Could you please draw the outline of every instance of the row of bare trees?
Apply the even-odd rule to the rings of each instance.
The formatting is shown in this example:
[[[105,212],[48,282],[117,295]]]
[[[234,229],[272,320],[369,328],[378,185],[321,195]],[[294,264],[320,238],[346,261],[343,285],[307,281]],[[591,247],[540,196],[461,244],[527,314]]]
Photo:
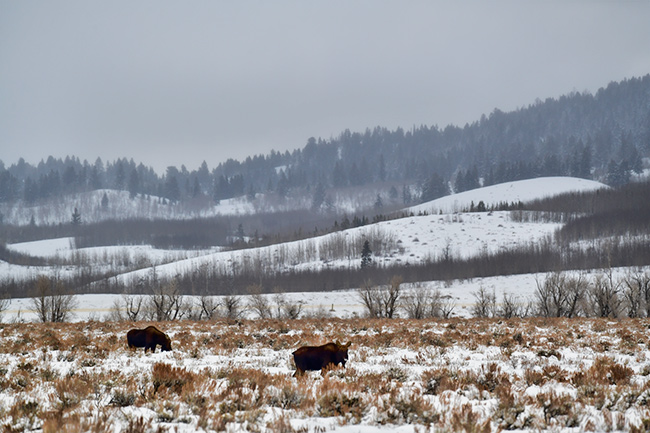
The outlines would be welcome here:
[[[472,308],[472,316],[477,317],[526,317],[530,316],[553,317],[588,317],[631,318],[650,317],[650,272],[632,271],[618,277],[608,268],[600,271],[591,278],[585,273],[577,273],[557,272],[549,273],[543,281],[537,281],[533,299],[523,300],[512,294],[504,293],[500,303],[494,291],[489,291],[482,287],[474,294],[475,302]]]
[[[403,280],[402,276],[393,276],[387,285],[375,285],[368,281],[364,282],[363,286],[357,289],[357,294],[365,309],[367,317],[380,318],[395,318],[402,312],[406,317],[415,319],[434,318],[450,318],[456,306],[450,296],[442,294],[439,288],[432,289],[420,283],[414,284],[412,288],[405,290],[402,286]]]
[[[276,288],[274,295],[264,294],[262,286],[258,285],[252,285],[248,287],[245,296],[230,294],[222,296],[214,296],[205,291],[200,296],[185,296],[181,290],[177,279],[162,281],[154,268],[148,276],[140,277],[136,294],[125,293],[114,303],[111,316],[112,320],[124,320],[135,321],[144,320],[165,321],[185,319],[198,320],[208,320],[218,317],[225,317],[231,319],[237,319],[249,314],[259,318],[270,318],[297,319],[302,313],[302,303],[290,301],[285,295],[280,288]]]

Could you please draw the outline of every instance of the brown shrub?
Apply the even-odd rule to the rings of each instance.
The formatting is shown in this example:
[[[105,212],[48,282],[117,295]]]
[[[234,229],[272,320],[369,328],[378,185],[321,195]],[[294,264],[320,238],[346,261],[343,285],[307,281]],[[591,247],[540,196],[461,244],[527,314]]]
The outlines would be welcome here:
[[[180,394],[184,386],[196,379],[196,375],[183,368],[175,367],[167,363],[157,362],[152,366],[152,383],[156,394],[161,387],[168,389],[177,394]]]
[[[458,388],[458,382],[451,379],[452,374],[446,369],[434,369],[432,370],[426,370],[422,373],[421,378],[425,394],[437,395],[446,390],[454,390]]]
[[[54,397],[56,400],[57,405],[60,410],[64,410],[78,406],[93,390],[89,383],[77,376],[68,377],[70,376],[55,380],[54,385]]]
[[[556,424],[567,427],[579,427],[579,421],[576,409],[576,404],[574,400],[570,395],[564,394],[558,394],[551,390],[550,392],[538,394],[536,398],[539,406],[543,409],[544,417],[546,424],[550,425],[551,421]]]
[[[488,433],[492,431],[490,419],[482,420],[480,414],[473,411],[471,404],[467,403],[459,408],[454,408],[449,419],[444,423],[448,426],[450,426],[450,430],[455,432],[478,433]]]
[[[571,381],[576,387],[587,386],[595,384],[604,385],[625,385],[629,384],[630,380],[634,373],[632,369],[626,366],[616,363],[612,358],[605,356],[597,357],[592,365],[587,371],[578,371],[571,377]]]

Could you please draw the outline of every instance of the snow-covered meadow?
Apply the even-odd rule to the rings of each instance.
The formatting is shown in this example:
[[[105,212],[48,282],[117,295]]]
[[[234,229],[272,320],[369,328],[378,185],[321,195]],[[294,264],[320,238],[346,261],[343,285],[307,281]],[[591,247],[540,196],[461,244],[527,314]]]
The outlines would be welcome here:
[[[85,322],[62,324],[7,324],[0,326],[0,424],[8,431],[39,431],[138,432],[151,431],[334,432],[503,431],[644,431],[650,421],[650,343],[647,320],[563,319],[453,319],[447,320],[303,319],[294,321],[260,320],[173,322],[158,324],[172,338],[172,352],[147,353],[128,350],[124,336],[132,324],[121,322]],[[300,346],[335,341],[351,342],[347,368],[295,378],[291,352]]]

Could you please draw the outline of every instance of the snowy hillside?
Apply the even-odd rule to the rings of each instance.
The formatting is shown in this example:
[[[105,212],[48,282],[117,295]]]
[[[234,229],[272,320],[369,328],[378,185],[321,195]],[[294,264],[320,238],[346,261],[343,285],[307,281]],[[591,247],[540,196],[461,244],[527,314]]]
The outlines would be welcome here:
[[[77,207],[82,217],[84,223],[93,223],[108,220],[122,220],[136,218],[182,219],[197,218],[204,218],[219,215],[234,215],[251,213],[255,211],[254,206],[244,198],[223,200],[216,206],[212,200],[207,199],[193,203],[180,205],[167,202],[158,197],[141,195],[131,198],[129,192],[106,189],[83,193],[54,200],[35,206],[27,206],[21,200],[11,205],[0,203],[0,211],[4,216],[4,221],[9,224],[24,225],[30,223],[32,217],[36,225],[52,225],[70,223],[72,210]],[[102,204],[105,195],[106,201]]]
[[[523,202],[550,197],[570,192],[591,191],[609,187],[599,182],[585,179],[566,177],[545,177],[504,183],[485,187],[447,196],[409,208],[414,213],[422,212],[433,213],[454,213],[469,208],[472,202],[475,206],[482,200],[487,207],[504,202],[509,203],[522,201]]]
[[[147,258],[160,275],[171,276],[194,269],[205,264],[224,267],[233,262],[261,261],[265,267],[277,270],[355,267],[359,266],[358,255],[347,253],[344,258],[331,256],[330,250],[333,244],[360,244],[365,239],[374,239],[380,246],[374,249],[374,261],[380,264],[400,263],[415,263],[438,258],[443,254],[459,258],[467,258],[486,252],[491,253],[543,240],[554,232],[560,225],[548,223],[524,223],[511,221],[507,212],[453,214],[455,210],[483,200],[487,203],[506,201],[530,200],[570,191],[581,191],[605,188],[603,184],[582,179],[553,177],[505,183],[449,196],[411,208],[414,213],[427,212],[432,214],[382,222],[305,240],[259,248],[228,252],[198,251],[187,252],[156,250],[149,247],[135,246],[74,249],[72,239],[58,239],[10,245],[8,247],[19,252],[42,257],[68,257],[81,254],[87,257],[97,257],[96,266],[111,266],[110,260],[105,258],[127,255],[133,263]],[[52,270],[33,266],[29,268],[0,262],[0,271],[5,278],[22,278],[41,273],[49,274]],[[148,274],[147,268],[121,276],[126,279]],[[74,268],[66,268],[62,272],[74,273]],[[130,203],[127,195],[122,202]]]
[[[74,258],[82,255],[93,262],[95,268],[109,268],[119,261],[151,264],[138,270],[121,274],[116,278],[126,283],[150,275],[153,264],[159,277],[170,277],[208,266],[227,271],[235,262],[238,266],[253,265],[272,272],[284,272],[291,269],[356,268],[360,266],[359,255],[346,251],[343,258],[332,256],[333,248],[342,245],[360,245],[364,239],[373,239],[379,247],[374,250],[373,262],[383,265],[410,263],[414,264],[437,259],[444,255],[459,258],[467,258],[486,253],[493,253],[547,240],[560,225],[554,223],[518,222],[511,220],[509,212],[469,213],[438,213],[444,209],[450,209],[480,200],[511,201],[535,199],[562,192],[587,190],[605,187],[599,183],[569,178],[547,178],[503,184],[455,195],[424,204],[411,210],[438,210],[434,213],[387,221],[309,239],[260,248],[232,251],[207,250],[199,251],[165,251],[143,246],[108,247],[75,249],[73,239],[67,238],[8,245],[15,251],[42,257]],[[482,287],[491,288],[498,293],[509,291],[529,296],[534,288],[536,276],[498,277],[479,282],[449,282],[444,287],[436,282],[433,286],[442,288],[458,302],[457,314],[465,315],[462,310],[472,301],[471,293]],[[342,317],[360,313],[361,309],[354,293],[337,295],[306,293],[291,295],[313,309],[338,305],[336,314]],[[76,270],[73,266],[63,268],[27,267],[0,262],[0,275],[4,278],[21,279],[43,274],[73,275]],[[27,310],[27,304],[15,299],[12,311]],[[100,301],[105,312],[110,302]],[[100,312],[94,307],[90,307],[91,311]]]

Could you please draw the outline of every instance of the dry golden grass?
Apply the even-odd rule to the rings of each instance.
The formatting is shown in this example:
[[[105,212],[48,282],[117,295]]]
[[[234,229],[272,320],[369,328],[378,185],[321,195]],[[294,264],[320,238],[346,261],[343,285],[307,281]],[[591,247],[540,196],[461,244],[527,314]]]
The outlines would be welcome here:
[[[5,433],[31,430],[108,432],[118,425],[121,431],[165,430],[186,431],[222,431],[236,425],[247,431],[323,431],[317,419],[332,418],[336,424],[413,425],[445,431],[490,431],[503,429],[552,430],[567,428],[641,431],[650,425],[650,349],[648,320],[560,319],[472,319],[430,320],[307,319],[286,322],[272,320],[157,323],[172,339],[173,352],[150,354],[127,348],[125,334],[132,327],[142,328],[149,323],[0,324],[0,398],[8,404],[0,410],[0,425]],[[348,367],[293,378],[291,352],[301,345],[313,345],[336,340],[352,343]],[[302,419],[298,427],[291,419]]]

